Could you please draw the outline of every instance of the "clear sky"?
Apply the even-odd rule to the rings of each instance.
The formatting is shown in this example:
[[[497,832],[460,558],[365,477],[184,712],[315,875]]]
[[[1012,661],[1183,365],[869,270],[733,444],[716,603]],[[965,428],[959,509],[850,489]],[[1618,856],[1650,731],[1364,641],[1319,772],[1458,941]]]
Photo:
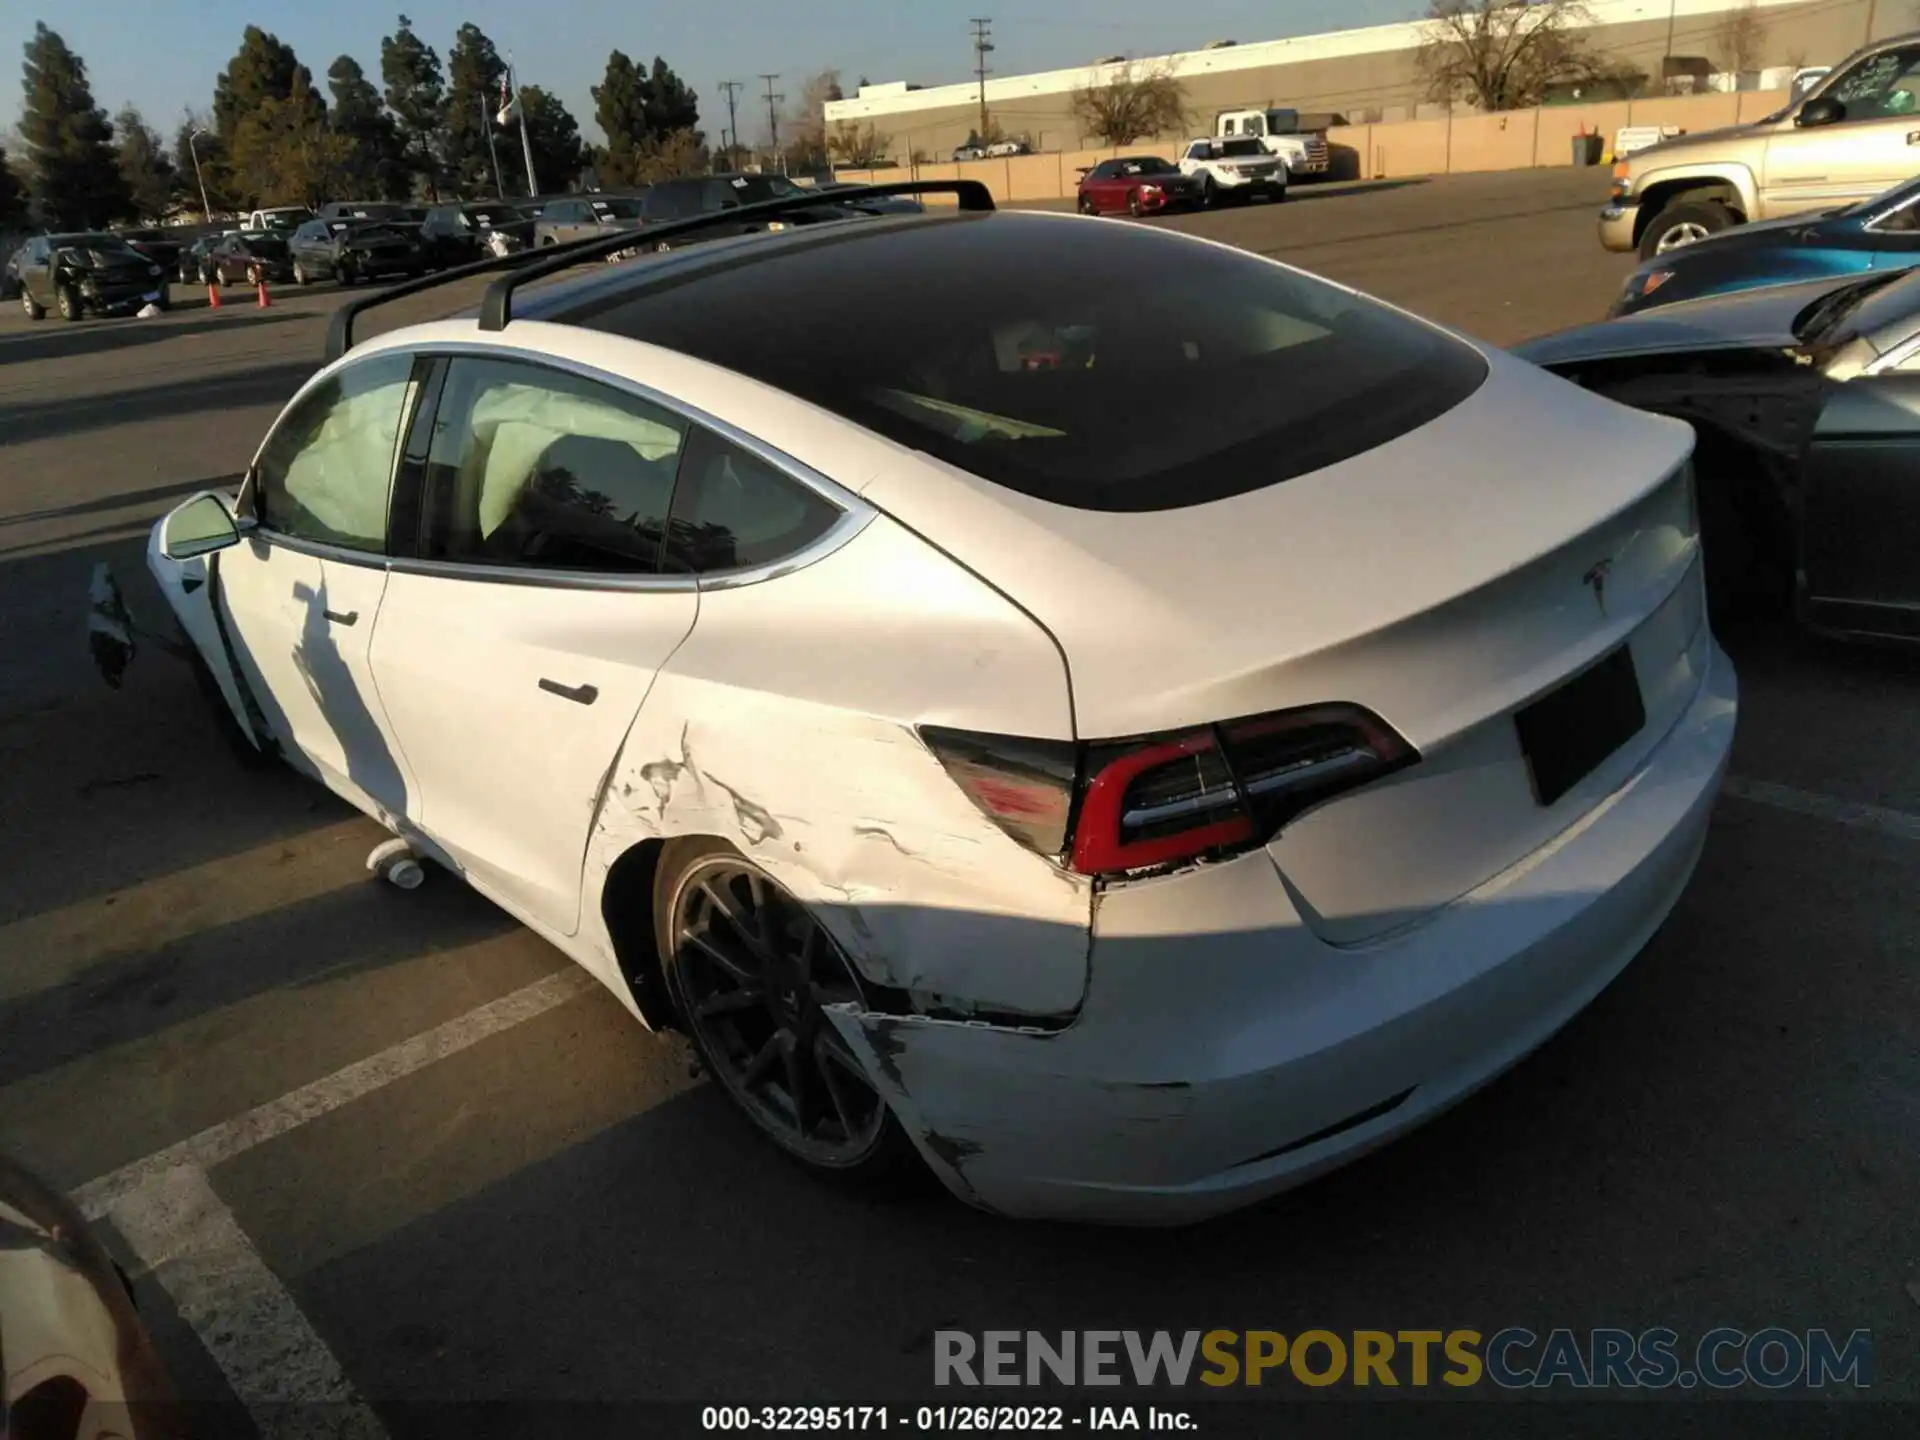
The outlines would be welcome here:
[[[699,95],[703,127],[715,134],[725,106],[717,82],[734,77],[763,95],[760,72],[781,72],[775,88],[797,96],[806,76],[834,66],[850,89],[857,76],[933,84],[964,80],[972,69],[969,16],[993,16],[994,69],[1007,74],[1072,66],[1108,54],[1155,55],[1223,39],[1250,41],[1412,18],[1425,8],[1421,0],[1017,0],[729,0],[703,4],[643,5],[630,0],[256,0],[241,6],[226,0],[0,0],[0,51],[9,66],[0,76],[0,132],[19,120],[21,49],[42,18],[85,60],[96,100],[111,113],[130,100],[169,137],[185,106],[209,106],[216,77],[236,51],[245,23],[257,23],[291,45],[320,82],[335,56],[351,53],[378,85],[379,44],[402,10],[444,59],[458,25],[471,19],[514,56],[523,82],[553,89],[574,113],[586,138],[599,141],[589,89],[602,77],[608,51],[618,48],[639,59],[660,54]],[[741,114],[744,136],[764,135],[764,102]]]

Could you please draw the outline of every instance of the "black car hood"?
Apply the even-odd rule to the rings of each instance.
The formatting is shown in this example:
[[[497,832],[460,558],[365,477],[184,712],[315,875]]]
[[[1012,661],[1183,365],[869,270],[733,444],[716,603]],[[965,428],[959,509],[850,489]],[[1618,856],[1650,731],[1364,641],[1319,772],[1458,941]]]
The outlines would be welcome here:
[[[1799,344],[1792,325],[1797,317],[1819,299],[1861,278],[1853,276],[1760,287],[1657,307],[1637,314],[1562,331],[1512,347],[1512,354],[1545,367],[1647,355],[1738,349],[1792,348]]]

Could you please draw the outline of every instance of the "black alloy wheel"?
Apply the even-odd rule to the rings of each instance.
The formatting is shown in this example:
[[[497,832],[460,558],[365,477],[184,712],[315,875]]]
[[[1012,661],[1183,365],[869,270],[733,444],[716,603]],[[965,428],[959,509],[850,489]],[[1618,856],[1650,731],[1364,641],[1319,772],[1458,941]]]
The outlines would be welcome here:
[[[863,1000],[855,974],[827,932],[799,902],[732,848],[708,844],[677,866],[663,859],[660,873],[669,902],[655,909],[662,923],[661,952],[682,1020],[711,1072],[737,1107],[787,1154],[815,1171],[861,1176],[891,1170],[909,1146],[861,1064],[825,1013],[826,1007]]]

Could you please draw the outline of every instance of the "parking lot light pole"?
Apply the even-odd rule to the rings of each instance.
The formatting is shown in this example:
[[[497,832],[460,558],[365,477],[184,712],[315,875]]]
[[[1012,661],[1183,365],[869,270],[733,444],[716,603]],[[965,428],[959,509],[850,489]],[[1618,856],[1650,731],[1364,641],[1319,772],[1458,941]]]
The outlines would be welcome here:
[[[200,164],[197,154],[197,139],[209,132],[203,128],[196,128],[190,133],[189,146],[203,205],[203,219],[210,224],[212,218]]]

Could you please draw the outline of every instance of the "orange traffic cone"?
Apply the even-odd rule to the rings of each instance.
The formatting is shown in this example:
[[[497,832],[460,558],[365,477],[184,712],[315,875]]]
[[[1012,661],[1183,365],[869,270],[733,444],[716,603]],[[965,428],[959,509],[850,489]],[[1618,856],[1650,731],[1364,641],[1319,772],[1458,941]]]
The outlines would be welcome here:
[[[263,268],[255,267],[252,277],[256,286],[256,300],[258,308],[269,308],[271,304]]]
[[[220,308],[222,303],[220,295],[218,282],[216,278],[210,278],[208,282],[208,308],[213,309]]]

